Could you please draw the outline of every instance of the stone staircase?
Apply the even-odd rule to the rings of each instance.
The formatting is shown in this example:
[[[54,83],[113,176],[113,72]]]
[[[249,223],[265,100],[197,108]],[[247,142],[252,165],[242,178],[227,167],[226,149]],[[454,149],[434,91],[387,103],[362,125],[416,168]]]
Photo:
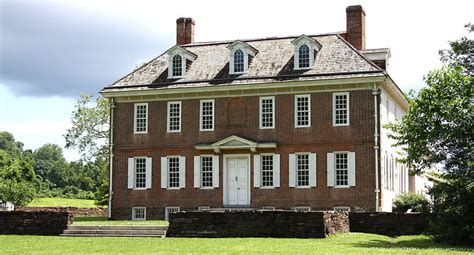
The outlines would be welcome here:
[[[162,226],[70,226],[60,235],[66,237],[165,237],[168,227]]]

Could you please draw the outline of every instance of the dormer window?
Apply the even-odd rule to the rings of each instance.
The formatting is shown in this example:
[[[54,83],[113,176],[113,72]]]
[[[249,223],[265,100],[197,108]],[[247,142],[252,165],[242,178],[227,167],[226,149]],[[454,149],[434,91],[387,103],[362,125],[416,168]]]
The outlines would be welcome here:
[[[176,55],[173,57],[172,64],[172,76],[175,77],[181,77],[183,72],[182,63],[182,58],[180,55]]]
[[[166,52],[169,57],[168,72],[168,79],[174,79],[183,78],[186,74],[190,67],[193,61],[196,59],[197,55],[179,46],[175,46]]]
[[[244,72],[244,54],[242,50],[240,49],[238,49],[234,54],[234,66],[233,64],[234,69],[233,72],[236,73],[240,73]]]
[[[314,39],[304,35],[302,35],[291,42],[294,44],[294,69],[296,70],[309,69],[313,68],[316,56],[320,49],[323,46]]]
[[[230,53],[229,60],[229,74],[239,74],[248,73],[249,65],[252,59],[256,54],[257,50],[248,44],[244,42],[240,41],[236,41],[228,46],[229,52]]]

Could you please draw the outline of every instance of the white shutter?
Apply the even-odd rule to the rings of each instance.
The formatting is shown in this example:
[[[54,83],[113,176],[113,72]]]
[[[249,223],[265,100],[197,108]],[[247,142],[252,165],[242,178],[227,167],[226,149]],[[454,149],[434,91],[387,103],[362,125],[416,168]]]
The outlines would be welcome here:
[[[201,165],[200,156],[194,156],[194,186],[195,188],[199,188],[201,184],[201,180],[200,182],[201,176]]]
[[[213,166],[213,172],[212,176],[213,180],[213,187],[217,188],[218,186],[219,188],[219,156],[215,156],[211,157],[213,158],[212,162]]]
[[[273,159],[273,169],[274,173],[273,178],[273,183],[274,187],[280,187],[280,155],[278,154],[274,154]]]
[[[134,158],[128,158],[128,189],[133,189],[134,185],[134,166]]]
[[[167,157],[161,157],[161,188],[167,188],[168,184],[167,178],[168,168],[168,162]]]
[[[310,187],[316,187],[317,185],[317,162],[316,155],[315,153],[311,153],[309,156],[309,181]]]
[[[289,168],[289,187],[295,187],[296,178],[295,175],[295,154],[289,154],[289,160],[288,164]]]
[[[348,182],[349,186],[354,186],[356,185],[355,164],[355,152],[349,152],[348,155]]]
[[[327,153],[327,186],[329,186],[333,187],[334,185],[334,153]]]
[[[185,188],[186,170],[185,161],[185,157],[179,157],[179,184],[180,188]]]
[[[147,189],[151,189],[152,185],[152,158],[148,157],[146,159],[146,187]]]
[[[261,173],[260,162],[260,155],[254,155],[254,187],[260,187],[260,177]]]

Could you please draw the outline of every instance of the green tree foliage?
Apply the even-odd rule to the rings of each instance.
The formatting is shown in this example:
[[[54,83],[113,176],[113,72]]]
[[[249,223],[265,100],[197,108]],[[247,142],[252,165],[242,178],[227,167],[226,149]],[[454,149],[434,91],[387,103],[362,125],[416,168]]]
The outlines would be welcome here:
[[[94,104],[92,95],[81,94],[81,98],[76,103],[72,116],[72,128],[68,130],[65,136],[67,148],[77,148],[81,153],[81,158],[86,163],[84,167],[88,176],[96,176],[91,182],[94,186],[96,200],[98,205],[107,205],[108,201],[108,172],[109,160],[108,156],[109,124],[109,103],[107,99],[100,97],[96,99]]]
[[[44,181],[56,184],[58,186],[64,186],[66,181],[65,180],[66,176],[65,171],[67,163],[63,155],[62,148],[57,145],[53,144],[45,144],[33,152],[33,159],[35,163],[35,171],[38,176]]]
[[[473,89],[474,81],[472,70],[474,46],[472,39],[465,37],[450,43],[452,49],[441,51],[441,58],[445,64],[443,68],[431,71],[424,79],[428,86],[420,90],[418,94],[410,102],[410,110],[400,123],[388,125],[392,132],[391,137],[397,140],[397,145],[401,145],[404,151],[401,161],[409,165],[414,173],[422,173],[428,169],[437,168],[441,170],[442,182],[436,182],[429,192],[432,198],[431,213],[429,217],[432,234],[436,240],[456,244],[465,244],[474,243],[474,129],[474,93]]]
[[[36,195],[35,184],[35,173],[32,166],[33,162],[26,153],[23,153],[23,145],[15,140],[12,134],[7,132],[0,132],[0,201],[9,202],[13,203],[15,205],[24,205],[33,199]]]
[[[395,198],[393,203],[394,205],[393,211],[396,212],[400,213],[404,213],[411,209],[413,213],[414,212],[427,212],[429,203],[427,198],[424,195],[412,192],[407,192],[409,193],[404,193],[400,194]]]

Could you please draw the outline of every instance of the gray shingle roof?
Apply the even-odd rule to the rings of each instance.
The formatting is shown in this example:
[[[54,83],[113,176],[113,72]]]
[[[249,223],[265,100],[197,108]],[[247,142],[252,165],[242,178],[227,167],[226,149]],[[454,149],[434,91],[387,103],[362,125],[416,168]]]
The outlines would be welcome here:
[[[211,43],[199,43],[181,46],[197,56],[183,79],[171,80],[167,78],[168,54],[163,54],[119,80],[103,90],[113,90],[132,89],[149,85],[160,88],[210,86],[217,84],[244,84],[260,82],[275,82],[280,81],[318,79],[353,77],[360,77],[380,75],[383,71],[366,58],[358,51],[337,34],[327,34],[325,35],[310,36],[323,46],[316,56],[314,67],[308,70],[293,70],[293,63],[294,45],[290,42],[297,37],[257,39],[253,40],[242,40],[259,51],[251,62],[247,73],[240,75],[229,75],[229,51],[227,46],[235,41]]]

